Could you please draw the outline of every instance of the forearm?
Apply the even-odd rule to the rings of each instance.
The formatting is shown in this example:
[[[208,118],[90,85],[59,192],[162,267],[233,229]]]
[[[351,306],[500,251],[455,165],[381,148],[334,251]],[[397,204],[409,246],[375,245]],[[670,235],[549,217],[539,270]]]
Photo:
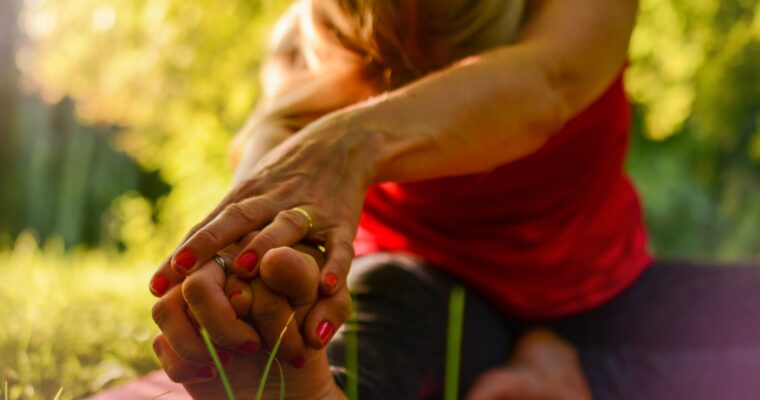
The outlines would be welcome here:
[[[535,151],[570,118],[588,106],[612,81],[619,72],[625,60],[627,45],[635,16],[636,2],[632,0],[609,2],[605,0],[551,0],[543,2],[537,16],[526,27],[522,38],[516,45],[503,47],[472,58],[392,92],[355,107],[346,114],[347,123],[353,130],[371,135],[377,154],[371,168],[373,181],[406,181],[482,172],[527,155]]]

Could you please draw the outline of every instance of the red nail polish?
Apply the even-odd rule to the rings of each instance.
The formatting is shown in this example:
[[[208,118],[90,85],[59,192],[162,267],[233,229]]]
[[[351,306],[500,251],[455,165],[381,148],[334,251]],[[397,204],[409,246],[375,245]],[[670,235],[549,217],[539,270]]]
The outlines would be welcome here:
[[[325,276],[325,282],[332,288],[334,288],[337,284],[338,279],[336,275],[331,273]]]
[[[196,257],[191,250],[184,250],[174,256],[174,262],[181,268],[185,270],[189,270],[195,265],[196,261]]]
[[[326,345],[330,337],[334,331],[334,327],[327,321],[323,321],[317,326],[316,333],[320,340],[323,346]]]
[[[242,293],[242,291],[240,290],[232,290],[228,295],[228,297],[230,300],[237,296],[241,295]]]
[[[168,279],[164,275],[160,274],[154,277],[151,283],[150,287],[151,291],[155,296],[160,297],[166,292],[169,287],[170,283]]]
[[[211,367],[202,367],[197,371],[196,376],[200,378],[212,378],[214,375],[213,371]]]
[[[232,360],[232,355],[226,352],[220,351],[218,351],[217,354],[222,365],[226,366],[230,364]]]
[[[290,365],[297,369],[299,369],[303,368],[305,364],[305,360],[304,357],[300,356],[290,361],[289,362]]]
[[[258,258],[257,253],[250,251],[241,255],[237,260],[237,264],[242,268],[250,272],[253,270],[257,262]]]
[[[259,344],[254,342],[247,342],[245,343],[239,347],[242,351],[253,354],[258,352],[259,348]]]

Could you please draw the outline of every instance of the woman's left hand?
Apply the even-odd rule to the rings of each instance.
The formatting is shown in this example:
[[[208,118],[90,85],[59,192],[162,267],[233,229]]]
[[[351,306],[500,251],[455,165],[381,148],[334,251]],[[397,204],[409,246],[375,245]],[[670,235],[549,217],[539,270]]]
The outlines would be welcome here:
[[[365,193],[374,176],[373,167],[376,163],[378,134],[355,129],[352,125],[352,111],[348,109],[330,114],[314,122],[282,143],[261,160],[246,179],[231,191],[208,217],[191,231],[188,238],[158,270],[151,281],[151,291],[160,297],[164,292],[229,245],[236,242],[252,231],[261,230],[258,234],[242,247],[235,257],[232,267],[235,274],[242,278],[253,278],[257,273],[258,262],[268,250],[304,241],[322,244],[326,247],[327,260],[321,274],[320,291],[323,295],[334,295],[344,285],[350,263],[354,255],[352,243],[359,220]]]

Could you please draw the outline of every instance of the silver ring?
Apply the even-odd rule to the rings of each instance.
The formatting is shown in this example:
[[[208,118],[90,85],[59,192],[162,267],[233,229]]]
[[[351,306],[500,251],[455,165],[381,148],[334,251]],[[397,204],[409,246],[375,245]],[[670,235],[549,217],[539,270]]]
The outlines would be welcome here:
[[[228,270],[225,260],[220,256],[215,254],[214,259],[219,265],[223,271],[225,275],[226,276],[228,272],[227,270]]]

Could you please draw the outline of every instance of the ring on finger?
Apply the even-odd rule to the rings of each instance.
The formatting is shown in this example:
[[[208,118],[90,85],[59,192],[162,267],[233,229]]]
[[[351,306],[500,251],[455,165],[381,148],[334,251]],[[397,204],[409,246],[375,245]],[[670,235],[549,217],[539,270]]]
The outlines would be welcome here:
[[[223,271],[226,277],[227,274],[228,276],[228,269],[227,264],[223,257],[220,256],[215,254],[214,259],[219,265]]]
[[[293,207],[292,210],[301,213],[308,221],[308,225],[309,229],[312,229],[314,225],[312,216],[304,209],[300,207]]]

